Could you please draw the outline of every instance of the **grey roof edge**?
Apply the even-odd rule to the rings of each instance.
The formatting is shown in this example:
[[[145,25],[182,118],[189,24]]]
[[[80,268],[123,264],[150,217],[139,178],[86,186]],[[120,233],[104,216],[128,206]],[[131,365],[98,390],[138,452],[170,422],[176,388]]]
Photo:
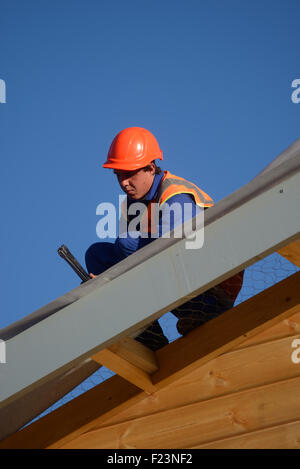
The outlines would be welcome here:
[[[88,294],[102,285],[119,276],[170,246],[180,241],[179,238],[159,238],[109,269],[98,277],[77,287],[48,304],[10,325],[0,330],[0,339],[7,340],[19,334],[30,327],[62,309]],[[262,171],[257,176],[244,186],[227,196],[205,212],[205,226],[224,216],[279,183],[283,182],[294,174],[300,172],[300,137],[275,159]]]
[[[282,152],[274,159],[261,171],[260,171],[256,177],[262,176],[264,174],[268,171],[288,161],[296,155],[300,148],[300,139],[298,139],[286,149]]]

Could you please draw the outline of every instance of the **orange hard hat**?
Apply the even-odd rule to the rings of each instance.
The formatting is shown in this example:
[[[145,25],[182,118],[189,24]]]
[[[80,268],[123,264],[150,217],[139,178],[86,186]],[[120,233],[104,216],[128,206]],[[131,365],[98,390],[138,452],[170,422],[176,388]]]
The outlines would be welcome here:
[[[111,145],[107,156],[107,160],[103,165],[104,168],[109,168],[129,171],[145,167],[151,162],[156,159],[163,159],[163,154],[156,139],[152,133],[144,128],[136,127],[131,127],[123,130],[117,134]]]

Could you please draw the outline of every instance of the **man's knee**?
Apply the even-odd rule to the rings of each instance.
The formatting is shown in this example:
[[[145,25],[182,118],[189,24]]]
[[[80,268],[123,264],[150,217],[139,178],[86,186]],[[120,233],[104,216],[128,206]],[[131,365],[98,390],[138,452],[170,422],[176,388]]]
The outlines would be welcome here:
[[[95,252],[96,254],[96,245],[99,243],[94,243],[86,250],[85,255],[85,262],[87,266],[89,265],[92,260],[96,257]]]
[[[116,240],[115,245],[115,249],[119,257],[123,259],[127,257],[138,250],[139,246],[138,245],[139,239],[131,236],[128,233],[128,236],[123,238],[119,236]]]

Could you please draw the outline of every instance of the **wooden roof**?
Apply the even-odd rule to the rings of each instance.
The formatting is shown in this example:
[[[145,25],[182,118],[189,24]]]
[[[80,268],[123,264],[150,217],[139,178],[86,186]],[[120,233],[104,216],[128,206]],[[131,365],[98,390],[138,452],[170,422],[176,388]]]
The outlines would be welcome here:
[[[137,366],[130,342],[127,346],[133,355],[127,358],[133,367],[129,372],[123,362],[125,346],[119,360],[111,360],[112,368],[119,373],[20,431],[0,442],[0,448],[180,448],[281,447],[296,448],[300,446],[300,364],[292,361],[293,342],[300,337],[300,271],[289,277],[167,346],[155,353],[150,352]],[[139,381],[134,368],[145,371],[152,385]],[[299,247],[299,242],[290,246],[289,256],[295,246]],[[109,350],[118,357],[118,347]],[[107,355],[107,364],[112,357]],[[96,355],[95,360],[101,359]]]
[[[226,312],[222,315],[154,353],[126,335],[144,324],[142,318],[152,319],[173,304],[181,304],[191,292],[195,295],[275,250],[300,267],[300,209],[299,178],[300,145],[298,140],[293,158],[268,170],[254,186],[258,192],[249,196],[249,191],[240,193],[240,197],[231,196],[229,206],[220,202],[214,213],[210,208],[210,240],[201,254],[208,271],[207,277],[185,275],[182,279],[182,290],[176,299],[165,293],[160,305],[155,305],[156,313],[150,317],[148,312],[141,313],[135,327],[122,325],[119,332],[104,334],[97,347],[91,345],[98,339],[87,337],[87,351],[83,353],[82,344],[75,340],[62,350],[63,362],[55,355],[47,373],[32,366],[30,382],[26,376],[19,378],[16,370],[22,365],[16,361],[6,375],[10,381],[2,393],[2,439],[0,448],[183,448],[218,447],[298,447],[300,443],[300,363],[291,360],[299,339],[300,317],[300,271]],[[85,301],[68,304],[63,298],[66,314],[58,317],[59,304],[30,316],[28,320],[3,331],[11,347],[11,351],[26,349],[27,334],[39,341],[49,326],[67,324],[73,314],[83,306],[89,307],[88,321],[93,321],[96,296],[101,289],[104,298],[110,281],[109,275],[93,284],[96,291],[87,286],[87,293],[80,293]],[[46,394],[58,392],[57,399],[102,364],[118,374],[20,431],[14,431],[38,410],[34,400],[44,390]],[[135,269],[144,277],[139,263],[145,254],[145,265],[151,265],[151,257],[148,249],[123,265],[125,277],[112,273],[112,277],[128,283],[127,269],[135,275]],[[230,229],[238,230],[238,221],[244,217],[245,221],[241,228],[242,242],[237,238],[231,247]],[[214,260],[213,253],[222,242],[217,227],[223,235],[228,252]],[[247,228],[246,219],[261,220],[262,226]],[[197,271],[197,264],[191,255],[185,264]],[[157,257],[168,255],[168,244]],[[75,353],[81,359],[74,362],[69,358]],[[54,368],[56,363],[73,365],[68,369],[65,365]],[[221,221],[215,216],[219,209],[222,213]],[[158,250],[160,240],[156,240],[153,249]],[[39,398],[39,410],[46,404],[47,398],[42,406]],[[263,180],[269,184],[263,189]],[[24,412],[23,420],[17,417]],[[12,348],[15,343],[19,344],[17,349]],[[9,423],[16,416],[16,423]],[[278,221],[277,214],[283,211]],[[273,225],[267,226],[270,219]]]

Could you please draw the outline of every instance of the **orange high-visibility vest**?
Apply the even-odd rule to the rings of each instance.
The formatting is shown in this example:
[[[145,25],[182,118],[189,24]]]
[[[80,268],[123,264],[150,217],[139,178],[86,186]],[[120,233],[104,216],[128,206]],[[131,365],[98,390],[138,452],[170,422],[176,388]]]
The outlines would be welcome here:
[[[207,194],[194,184],[180,177],[173,175],[168,171],[164,171],[164,175],[158,189],[156,197],[148,203],[147,210],[145,210],[141,217],[140,222],[141,231],[147,232],[153,235],[157,233],[156,223],[153,219],[153,212],[151,208],[153,203],[158,204],[160,208],[165,202],[173,196],[179,194],[183,194],[183,193],[191,195],[198,206],[204,208],[213,206],[214,202]],[[125,207],[125,199],[122,204],[122,214],[127,221],[128,217]]]
[[[213,206],[214,202],[207,194],[194,184],[180,177],[176,176],[172,174],[168,171],[164,171],[164,175],[160,185],[158,189],[158,193],[155,201],[159,203],[160,206],[165,202],[171,197],[175,195],[184,193],[189,194],[192,196],[196,204],[197,205],[203,208]]]

